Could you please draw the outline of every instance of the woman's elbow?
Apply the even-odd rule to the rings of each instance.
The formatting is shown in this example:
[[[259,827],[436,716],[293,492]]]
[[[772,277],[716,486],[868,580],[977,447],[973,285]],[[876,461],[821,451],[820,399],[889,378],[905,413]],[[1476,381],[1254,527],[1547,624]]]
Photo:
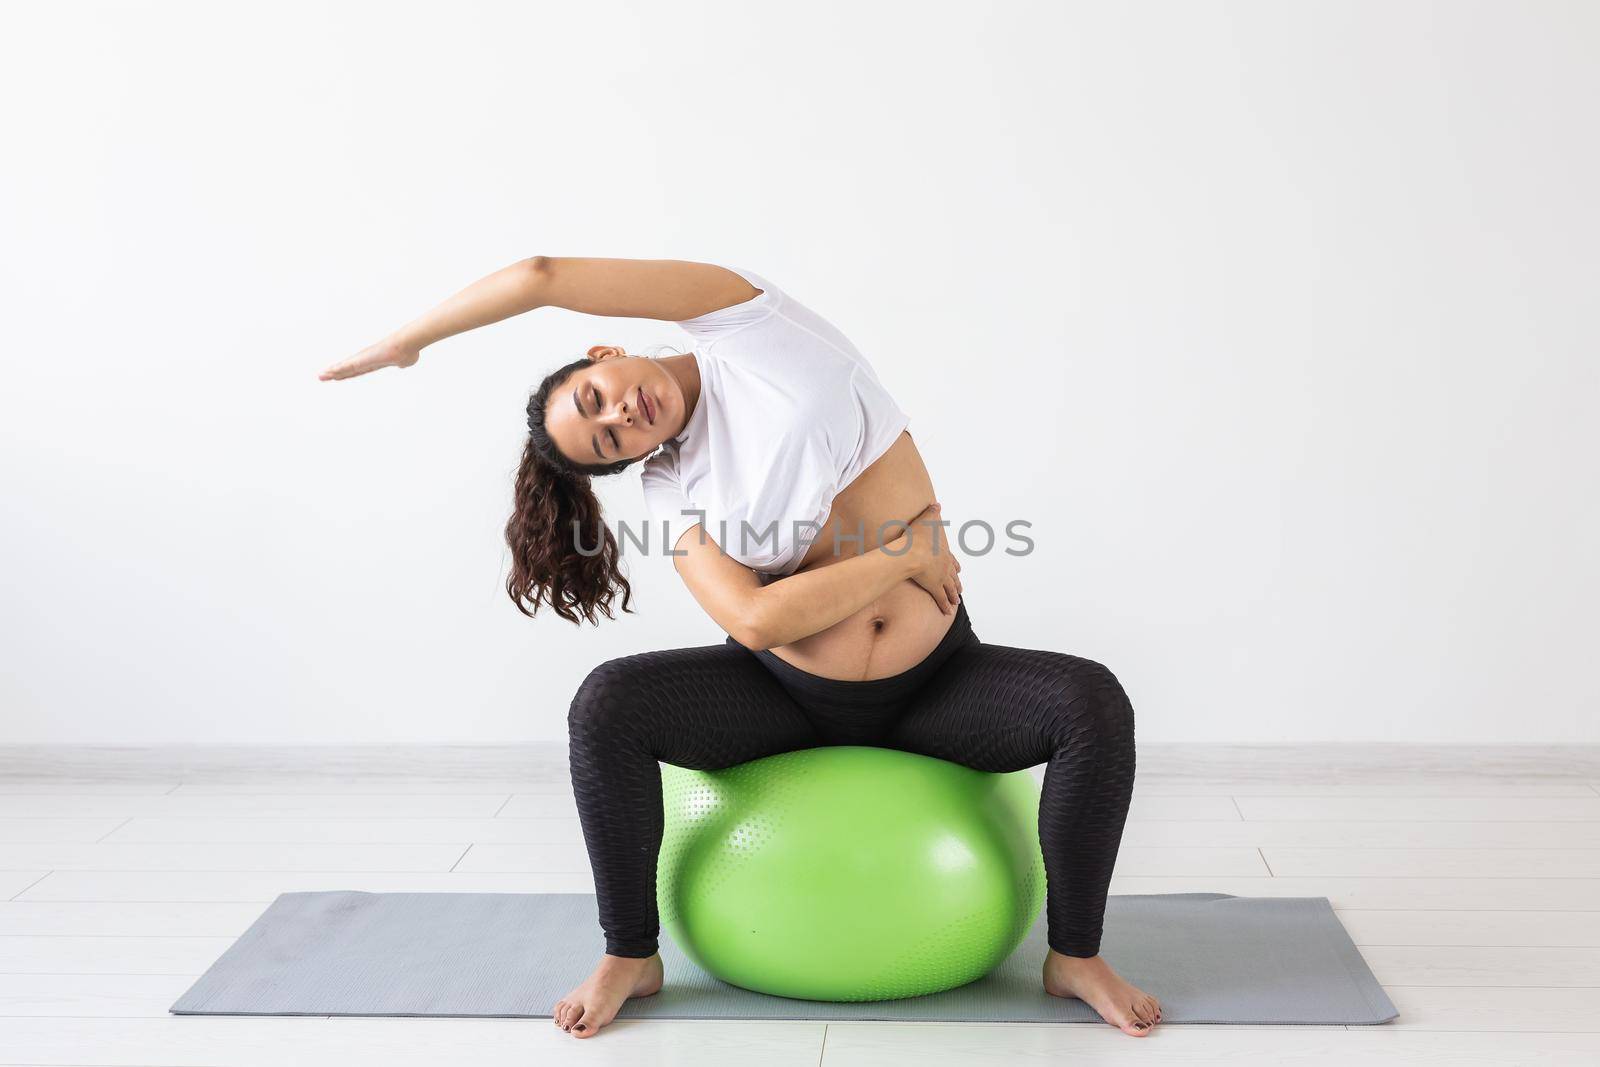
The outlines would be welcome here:
[[[766,650],[784,643],[777,633],[771,614],[758,605],[751,605],[729,620],[726,629],[729,635],[742,646],[753,651]]]

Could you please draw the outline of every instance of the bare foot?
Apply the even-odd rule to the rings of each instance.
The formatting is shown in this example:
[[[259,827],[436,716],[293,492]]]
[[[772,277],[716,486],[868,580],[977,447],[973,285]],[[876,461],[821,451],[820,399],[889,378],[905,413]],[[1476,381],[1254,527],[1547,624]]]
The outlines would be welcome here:
[[[587,979],[556,1004],[553,1010],[553,1023],[578,1038],[590,1038],[612,1021],[626,998],[650,996],[662,989],[663,969],[659,953],[646,958],[619,957],[606,954]]]
[[[1146,1037],[1161,1019],[1161,1006],[1156,998],[1131,985],[1119,976],[1102,957],[1081,958],[1065,956],[1052,949],[1048,952],[1043,969],[1044,988],[1053,996],[1082,999],[1105,1020],[1131,1036]]]

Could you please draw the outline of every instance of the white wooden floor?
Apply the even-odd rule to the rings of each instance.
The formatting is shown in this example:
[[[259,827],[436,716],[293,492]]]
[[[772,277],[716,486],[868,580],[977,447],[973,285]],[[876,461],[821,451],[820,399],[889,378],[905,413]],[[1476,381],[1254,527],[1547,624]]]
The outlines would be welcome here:
[[[1600,748],[1271,747],[1145,746],[1113,893],[1217,891],[1243,895],[1327,895],[1402,1014],[1393,1025],[1360,1028],[1161,1026],[1150,1039],[1131,1039],[1105,1026],[734,1022],[617,1022],[591,1041],[577,1041],[543,1020],[272,1019],[169,1017],[164,1010],[280,891],[326,889],[576,892],[592,889],[561,748],[265,750],[0,749],[0,1063],[39,1065],[659,1064],[868,1067],[1065,1062],[1253,1063],[1600,1063]]]

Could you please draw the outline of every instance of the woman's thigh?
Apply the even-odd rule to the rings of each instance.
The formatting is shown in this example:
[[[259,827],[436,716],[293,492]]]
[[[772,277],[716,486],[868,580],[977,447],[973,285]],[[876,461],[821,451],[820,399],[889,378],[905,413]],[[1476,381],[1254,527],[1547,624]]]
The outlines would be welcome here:
[[[1106,740],[1131,751],[1132,711],[1116,677],[1098,662],[1068,654],[975,642],[953,654],[895,722],[882,744],[993,772],[1010,772],[1050,762],[1068,748],[1081,748],[1098,755]]]
[[[726,644],[647,652],[608,661],[591,671],[574,698],[567,718],[575,762],[606,758],[615,753],[635,753],[681,767],[705,770],[718,769],[778,753],[820,745],[823,741],[799,705],[749,651]]]

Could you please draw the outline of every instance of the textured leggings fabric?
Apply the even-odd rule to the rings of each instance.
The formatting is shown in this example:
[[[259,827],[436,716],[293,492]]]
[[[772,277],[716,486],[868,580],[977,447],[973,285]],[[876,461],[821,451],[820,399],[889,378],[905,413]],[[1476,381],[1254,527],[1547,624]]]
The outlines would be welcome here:
[[[571,704],[568,718],[571,777],[590,862],[607,954],[647,958],[659,949],[655,878],[664,820],[659,761],[697,770],[719,769],[787,751],[829,745],[867,745],[904,750],[991,772],[1010,772],[1046,763],[1039,814],[1039,834],[1047,877],[1047,928],[1050,947],[1067,956],[1090,957],[1099,952],[1107,892],[1131,797],[1135,767],[1133,716],[1129,700],[1114,675],[1100,663],[1068,654],[985,644],[972,632],[963,603],[948,635],[924,661],[899,676],[862,682],[828,680],[800,671],[768,652],[753,652],[735,643],[642,653],[605,662],[590,673]]]

